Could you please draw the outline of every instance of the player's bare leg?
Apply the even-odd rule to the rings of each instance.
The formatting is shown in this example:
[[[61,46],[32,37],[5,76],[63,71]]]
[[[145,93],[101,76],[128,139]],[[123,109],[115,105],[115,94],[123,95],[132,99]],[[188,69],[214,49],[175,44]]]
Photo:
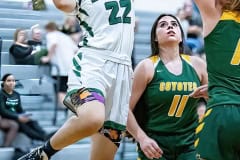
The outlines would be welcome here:
[[[97,133],[98,134],[94,134],[91,138],[92,138],[91,158],[89,159],[94,160],[114,160],[115,153],[117,152],[118,147],[108,138],[103,135],[103,134]]]
[[[76,112],[77,116],[73,116],[68,119],[64,124],[51,138],[49,142],[44,145],[46,145],[51,148],[52,149],[50,149],[52,153],[46,153],[45,146],[37,148],[31,152],[25,155],[19,159],[17,160],[27,160],[31,159],[36,160],[42,159],[40,160],[49,160],[50,157],[59,150],[63,149],[65,147],[74,143],[83,138],[90,136],[98,131],[103,125],[105,117],[105,109],[104,104],[96,100],[92,101],[87,102],[76,108]]]
[[[98,131],[102,126],[104,122],[105,113],[105,109],[103,103],[99,103],[101,102],[95,100],[95,101],[88,102],[77,108],[77,115],[79,116],[73,116],[69,118],[69,119],[58,131],[50,140],[51,145],[54,149],[59,150],[69,145],[74,143],[79,140],[88,136],[90,136]]]

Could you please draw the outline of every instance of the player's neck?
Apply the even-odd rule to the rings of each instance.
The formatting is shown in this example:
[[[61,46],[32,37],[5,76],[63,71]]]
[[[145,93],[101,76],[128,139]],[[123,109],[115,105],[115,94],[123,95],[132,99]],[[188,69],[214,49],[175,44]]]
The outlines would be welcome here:
[[[170,46],[172,47],[162,47],[160,50],[160,51],[159,55],[161,59],[165,62],[173,61],[178,59],[180,58],[179,53],[179,47],[177,46],[178,47],[174,47]]]

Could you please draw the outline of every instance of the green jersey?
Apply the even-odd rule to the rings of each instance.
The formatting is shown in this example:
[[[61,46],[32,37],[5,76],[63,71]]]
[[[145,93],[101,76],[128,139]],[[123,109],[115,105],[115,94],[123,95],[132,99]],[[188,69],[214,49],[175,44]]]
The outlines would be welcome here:
[[[209,96],[208,107],[212,107],[217,105],[232,104],[240,104],[240,16],[238,16],[232,12],[224,12],[220,20],[216,26],[213,30],[205,39],[205,49],[207,61],[207,65],[209,84]]]
[[[153,62],[155,67],[154,75],[152,81],[148,85],[143,95],[144,100],[147,119],[144,127],[146,132],[160,133],[167,134],[176,134],[189,132],[194,132],[197,124],[198,117],[196,112],[198,99],[195,99],[188,96],[190,93],[200,85],[200,81],[196,72],[189,61],[190,57],[186,55],[181,55],[182,63],[182,73],[179,75],[175,75],[168,70],[158,56],[154,56],[150,58]]]

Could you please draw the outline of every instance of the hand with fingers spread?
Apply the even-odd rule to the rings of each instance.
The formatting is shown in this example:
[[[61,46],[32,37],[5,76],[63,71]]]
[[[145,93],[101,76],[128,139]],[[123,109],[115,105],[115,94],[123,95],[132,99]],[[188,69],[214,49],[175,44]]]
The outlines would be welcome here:
[[[152,139],[149,137],[147,136],[144,138],[139,142],[140,146],[141,149],[148,158],[151,159],[155,158],[158,159],[161,157],[162,157],[163,152],[156,142]]]
[[[206,84],[204,85],[203,85],[195,89],[189,96],[195,98],[203,98],[207,100],[208,98],[208,85]]]

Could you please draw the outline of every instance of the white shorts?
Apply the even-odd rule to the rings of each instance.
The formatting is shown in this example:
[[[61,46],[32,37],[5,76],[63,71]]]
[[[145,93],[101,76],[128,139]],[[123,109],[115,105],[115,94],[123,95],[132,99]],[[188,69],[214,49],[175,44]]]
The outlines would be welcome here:
[[[104,127],[108,127],[119,130],[125,130],[128,115],[129,103],[132,85],[133,73],[131,65],[129,65],[118,63],[108,60],[105,58],[101,57],[101,50],[99,54],[96,54],[97,50],[94,50],[91,54],[90,51],[80,50],[79,52],[73,59],[73,66],[69,73],[68,82],[68,92],[74,90],[83,88],[83,87],[95,90],[103,95],[105,102],[105,116],[106,114],[105,120]]]

